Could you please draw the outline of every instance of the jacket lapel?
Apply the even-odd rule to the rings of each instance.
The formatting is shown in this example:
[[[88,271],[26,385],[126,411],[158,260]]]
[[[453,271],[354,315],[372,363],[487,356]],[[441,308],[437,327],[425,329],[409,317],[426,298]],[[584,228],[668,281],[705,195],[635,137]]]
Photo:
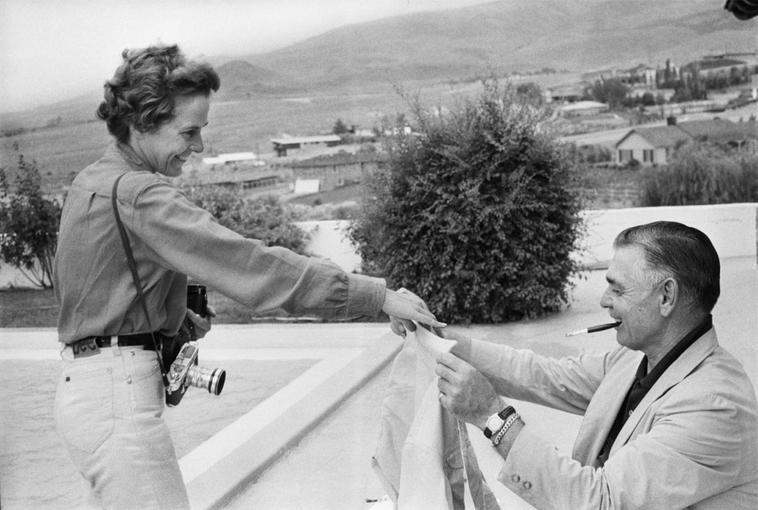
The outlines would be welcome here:
[[[714,328],[712,328],[693,344],[673,362],[655,383],[645,396],[621,429],[611,449],[611,454],[626,443],[651,405],[671,388],[679,383],[710,355],[718,345],[717,339]]]
[[[634,379],[637,368],[643,356],[641,352],[627,350],[622,359],[612,366],[593,396],[586,410],[574,445],[572,457],[586,466],[594,465],[630,387]]]

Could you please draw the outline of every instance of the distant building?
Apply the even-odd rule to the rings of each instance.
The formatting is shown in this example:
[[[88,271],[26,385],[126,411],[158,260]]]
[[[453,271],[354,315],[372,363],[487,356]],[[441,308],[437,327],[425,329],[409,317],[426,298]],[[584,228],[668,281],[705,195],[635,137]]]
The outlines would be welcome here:
[[[668,125],[662,126],[632,129],[615,144],[615,163],[624,165],[636,159],[642,166],[665,165],[674,149],[679,145],[685,142],[695,140],[707,140],[728,145],[739,150],[754,153],[758,152],[758,128],[755,121],[736,123],[723,119],[716,119],[676,123],[675,119],[671,118]]]
[[[326,191],[350,184],[362,182],[367,174],[376,170],[385,158],[381,154],[373,152],[365,152],[353,154],[344,152],[340,152],[335,154],[319,156],[290,164],[295,182],[319,180],[319,191]]]
[[[224,165],[220,166],[213,166],[209,169],[198,170],[196,169],[183,176],[182,179],[195,185],[206,186],[215,186],[233,188],[240,188],[244,190],[258,190],[264,188],[271,188],[281,185],[287,181],[282,175],[278,174],[272,169],[268,167],[259,167],[239,168]]]
[[[232,153],[220,154],[216,156],[206,157],[202,158],[202,162],[206,165],[214,166],[219,165],[224,165],[240,163],[247,163],[256,166],[265,166],[265,162],[259,159],[255,153],[251,152],[239,152],[237,153]]]
[[[585,116],[595,115],[609,111],[609,106],[604,103],[587,100],[565,104],[556,108],[560,115],[567,118]]]
[[[681,73],[682,77],[690,76],[696,73],[702,78],[711,78],[721,76],[728,78],[734,75],[742,75],[749,74],[749,70],[747,62],[730,58],[708,58],[688,63],[681,68]]]
[[[555,87],[546,90],[545,94],[547,102],[573,102],[580,101],[584,96],[584,92],[582,84],[573,84],[571,85],[567,85]]]
[[[320,190],[320,181],[317,179],[296,179],[294,185],[293,191],[295,195],[304,195],[318,193]]]
[[[623,83],[630,86],[644,86],[648,87],[656,85],[656,68],[641,64],[637,66],[626,70],[621,70],[616,73],[616,78],[620,80]]]
[[[317,136],[289,137],[276,138],[271,140],[273,145],[274,150],[279,157],[287,156],[289,151],[302,149],[311,146],[325,146],[329,147],[339,145],[342,141],[341,137],[337,135],[319,135]]]

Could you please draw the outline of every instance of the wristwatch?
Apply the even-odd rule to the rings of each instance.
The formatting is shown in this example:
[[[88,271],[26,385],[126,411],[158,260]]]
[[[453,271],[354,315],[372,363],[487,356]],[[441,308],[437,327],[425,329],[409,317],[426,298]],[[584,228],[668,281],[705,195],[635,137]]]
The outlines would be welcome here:
[[[511,414],[515,413],[515,409],[511,406],[507,406],[506,408],[499,412],[492,415],[487,419],[485,427],[483,431],[486,438],[490,439],[495,434],[504,426],[506,420]]]

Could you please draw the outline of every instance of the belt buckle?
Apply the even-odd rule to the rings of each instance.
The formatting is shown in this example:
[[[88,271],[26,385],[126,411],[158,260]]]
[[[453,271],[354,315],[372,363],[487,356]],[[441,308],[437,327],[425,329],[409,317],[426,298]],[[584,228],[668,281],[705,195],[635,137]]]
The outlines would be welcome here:
[[[96,337],[89,337],[76,342],[72,344],[73,354],[75,358],[87,357],[96,355],[100,353],[100,348],[97,344]]]

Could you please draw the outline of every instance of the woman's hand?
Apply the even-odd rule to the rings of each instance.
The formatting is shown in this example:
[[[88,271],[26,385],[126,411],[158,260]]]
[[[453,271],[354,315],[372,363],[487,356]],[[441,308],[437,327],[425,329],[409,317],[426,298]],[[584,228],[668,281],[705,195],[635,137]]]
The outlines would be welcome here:
[[[193,340],[202,338],[211,330],[211,319],[217,315],[215,311],[210,305],[207,306],[208,316],[204,317],[187,308],[186,314],[192,325],[192,333]]]
[[[480,372],[468,363],[451,353],[443,352],[438,357],[435,372],[439,377],[438,381],[439,397],[441,404],[460,419],[483,429],[489,416],[502,410],[503,404],[489,380]]]
[[[407,331],[415,331],[414,321],[427,325],[433,328],[443,328],[447,325],[436,320],[435,316],[430,312],[425,302],[419,297],[413,293],[402,288],[397,291],[386,289],[385,300],[382,309],[390,318],[391,330],[396,334],[404,338]]]

